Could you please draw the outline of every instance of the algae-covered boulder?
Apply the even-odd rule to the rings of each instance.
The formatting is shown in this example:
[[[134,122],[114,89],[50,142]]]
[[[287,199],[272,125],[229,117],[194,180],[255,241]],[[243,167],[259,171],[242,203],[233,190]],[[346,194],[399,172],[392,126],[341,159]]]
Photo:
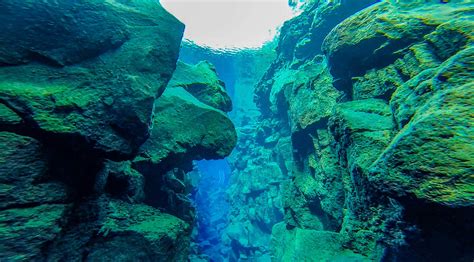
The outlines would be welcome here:
[[[333,79],[329,72],[329,69],[326,60],[323,56],[316,56],[314,59],[300,65],[298,69],[285,68],[275,72],[271,82],[269,97],[270,109],[273,114],[283,117],[287,116],[293,133],[306,130],[311,128],[326,121],[330,115],[334,106],[341,97],[342,93],[332,86]]]
[[[0,103],[19,116],[22,120],[21,128],[33,136],[87,150],[94,150],[109,157],[130,156],[147,138],[155,98],[162,92],[174,70],[184,26],[168,13],[155,1],[61,1],[57,2],[36,0],[24,2],[6,0],[0,3],[0,28],[2,32],[0,49]]]
[[[147,165],[149,164],[156,165],[159,170],[166,170],[173,166],[178,166],[194,160],[207,159],[217,159],[222,158],[230,154],[236,143],[236,132],[234,126],[228,117],[222,112],[199,101],[189,93],[183,89],[175,88],[168,88],[157,101],[155,107],[155,115],[153,123],[153,127],[150,138],[141,146],[139,156],[134,160],[134,164],[140,168],[143,164]]]
[[[408,197],[412,196],[418,199],[451,207],[465,207],[474,205],[474,161],[472,157],[474,153],[474,146],[472,142],[474,138],[474,117],[472,113],[474,109],[474,86],[471,82],[439,92],[429,98],[426,104],[419,108],[413,118],[397,135],[389,146],[383,153],[374,165],[371,171],[371,180],[375,186],[398,197]]]
[[[410,1],[399,3],[392,1],[385,1],[374,5],[350,17],[335,27],[324,40],[323,49],[331,65],[331,72],[337,80],[335,86],[340,89],[350,92],[353,78],[363,76],[368,70],[383,68],[392,64],[397,60],[405,56],[418,42],[430,42],[431,51],[414,50],[416,62],[408,62],[404,65],[398,65],[400,71],[385,76],[381,75],[381,83],[388,81],[395,81],[399,77],[403,78],[412,77],[407,70],[415,70],[419,67],[424,67],[438,59],[442,61],[449,57],[472,41],[472,21],[463,18],[472,12],[472,7],[467,2],[451,3],[448,8],[444,5],[437,2],[432,3],[417,1]],[[433,57],[433,51],[437,54]]]
[[[68,207],[67,203],[69,199],[68,191],[63,183],[56,181],[51,181],[49,177],[49,159],[46,151],[42,144],[35,139],[7,132],[0,132],[0,177],[0,256],[3,260],[12,261],[39,260],[43,258],[42,250],[60,234],[64,217],[67,213]]]
[[[427,69],[397,89],[392,98],[391,104],[395,119],[400,131],[374,165],[371,171],[371,178],[377,188],[400,197],[408,197],[413,196],[418,199],[451,207],[473,206],[474,186],[473,169],[474,163],[471,156],[474,151],[472,144],[474,136],[472,111],[474,107],[472,80],[474,76],[473,67],[473,48],[468,48],[459,52],[444,62],[436,69]]]
[[[395,121],[400,129],[407,124],[421,107],[425,105],[430,98],[439,91],[445,90],[471,82],[474,75],[473,59],[474,55],[474,48],[470,47],[460,51],[445,61],[436,68],[432,68],[424,70],[414,77],[399,87],[393,95],[390,101]]]
[[[277,223],[272,230],[272,252],[275,256],[276,259],[271,261],[342,261],[363,262],[372,260],[359,254],[353,252],[344,248],[343,244],[342,237],[339,233],[327,231],[322,231],[297,228],[292,229],[288,229],[284,223]]]
[[[186,259],[188,253],[189,239],[189,225],[180,219],[147,205],[115,199],[103,195],[98,197],[90,197],[75,204],[72,211],[68,213],[69,219],[61,231],[61,235],[52,241],[43,250],[42,256],[49,261],[76,261],[83,259],[90,261],[104,260],[123,261],[182,261]]]
[[[2,260],[13,261],[38,261],[44,258],[43,250],[61,233],[61,229],[63,218],[67,211],[67,205],[57,204],[45,204],[28,208],[18,207],[0,211],[0,256]]]
[[[288,73],[278,76],[272,88],[271,99],[282,111],[287,107],[292,132],[296,132],[307,129],[326,121],[330,115],[337,101],[341,97],[341,93],[333,87],[332,83],[333,79],[329,72],[327,64],[323,56],[316,56],[313,61],[310,61],[300,66],[298,70],[280,71]],[[283,88],[284,100],[278,90],[280,85]],[[282,106],[287,102],[288,106]]]
[[[213,65],[206,61],[202,61],[195,65],[190,65],[180,61],[178,61],[176,69],[168,85],[169,88],[180,87],[185,89],[203,103],[223,111],[228,112],[232,110],[232,102],[225,89],[225,84],[218,77],[215,69]]]
[[[107,258],[112,258],[116,261],[128,261],[132,260],[147,261],[182,261],[186,260],[188,253],[189,229],[189,225],[183,221],[171,215],[167,214],[146,205],[137,204],[133,205],[120,201],[110,201],[107,210],[108,214],[102,221],[101,227],[98,233],[104,237],[94,240],[90,245],[90,251],[87,255],[87,260],[95,261]]]
[[[10,129],[13,129],[23,122],[22,121],[22,120],[20,116],[19,116],[12,110],[3,104],[0,104],[0,126],[2,130],[4,130],[8,128],[6,127],[10,127]]]
[[[376,99],[370,99],[368,100],[358,100],[339,104],[329,122],[329,129],[337,142],[336,149],[341,159],[346,159],[349,168],[352,169],[356,166],[365,170],[373,163],[379,154],[387,145],[391,139],[394,126],[391,116],[391,113],[388,106],[384,101]]]
[[[51,180],[48,165],[50,160],[45,149],[42,144],[35,139],[7,132],[0,132],[0,146],[2,150],[0,153],[0,208],[4,209],[12,207],[27,206],[32,206],[49,203],[64,203],[68,198],[68,191],[62,182]]]

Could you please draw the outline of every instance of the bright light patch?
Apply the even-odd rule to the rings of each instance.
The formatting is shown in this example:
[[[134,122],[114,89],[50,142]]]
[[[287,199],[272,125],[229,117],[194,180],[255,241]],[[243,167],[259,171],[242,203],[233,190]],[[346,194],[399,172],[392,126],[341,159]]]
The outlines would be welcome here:
[[[261,47],[264,43],[273,39],[277,32],[277,28],[281,26],[283,22],[291,18],[297,14],[288,6],[288,0],[160,0],[162,6],[186,25],[184,38],[194,42],[199,45],[206,46],[217,49],[252,48],[256,48]]]

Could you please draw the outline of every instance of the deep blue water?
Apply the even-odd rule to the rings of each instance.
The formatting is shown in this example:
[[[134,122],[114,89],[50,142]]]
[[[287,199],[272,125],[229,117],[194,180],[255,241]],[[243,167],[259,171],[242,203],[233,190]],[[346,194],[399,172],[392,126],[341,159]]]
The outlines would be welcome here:
[[[229,185],[231,170],[227,160],[209,160],[197,161],[196,163],[200,178],[198,185],[193,195],[196,211],[196,234],[194,240],[200,249],[200,253],[208,256],[213,261],[222,261],[229,248],[222,243],[222,239],[223,231],[228,223],[227,219],[229,210],[229,205],[227,199],[226,191]],[[179,59],[184,62],[190,64],[196,64],[204,60],[211,62],[215,67],[219,77],[225,84],[227,92],[233,101],[234,98],[234,84],[236,80],[236,76],[232,61],[234,58],[227,53],[217,53],[209,49],[193,45],[188,45],[183,41]]]
[[[200,176],[200,181],[193,195],[196,208],[196,226],[197,233],[195,239],[202,253],[208,256],[213,261],[222,261],[222,256],[227,252],[226,248],[221,241],[221,236],[224,234],[222,230],[226,227],[229,209],[229,205],[226,196],[226,190],[229,185],[231,170],[227,160],[206,160],[197,162],[197,166]]]

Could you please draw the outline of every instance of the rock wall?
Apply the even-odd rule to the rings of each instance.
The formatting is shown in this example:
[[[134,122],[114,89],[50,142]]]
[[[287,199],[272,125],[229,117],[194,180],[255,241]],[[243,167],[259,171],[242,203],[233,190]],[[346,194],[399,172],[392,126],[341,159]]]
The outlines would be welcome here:
[[[194,218],[193,208],[187,196],[190,190],[184,179],[184,174],[192,168],[192,160],[220,158],[229,155],[236,142],[236,134],[233,124],[221,110],[229,110],[228,98],[219,87],[219,80],[212,70],[183,78],[181,69],[193,67],[179,64],[177,73],[166,89],[175,69],[184,26],[167,12],[154,0],[126,1],[7,1],[0,2],[0,26],[3,35],[0,44],[0,201],[0,261],[187,261],[191,229]],[[204,82],[199,78],[210,78],[213,82]]]
[[[467,1],[450,1],[444,4],[437,1],[319,1],[304,6],[303,13],[283,25],[277,49],[278,55],[255,89],[257,105],[261,113],[261,132],[257,133],[256,144],[247,146],[246,150],[255,153],[266,147],[268,154],[259,164],[265,177],[252,176],[242,171],[238,176],[246,176],[252,185],[266,185],[260,188],[243,188],[242,200],[260,207],[246,215],[249,223],[263,225],[269,235],[265,219],[272,220],[273,215],[256,200],[255,195],[272,193],[272,187],[281,188],[283,219],[272,227],[270,255],[273,261],[468,261],[474,256],[472,246],[474,229],[469,221],[474,214],[473,146],[473,116],[474,102],[472,94],[473,64],[472,46],[474,26],[471,17],[473,6]],[[260,161],[254,155],[251,161]]]

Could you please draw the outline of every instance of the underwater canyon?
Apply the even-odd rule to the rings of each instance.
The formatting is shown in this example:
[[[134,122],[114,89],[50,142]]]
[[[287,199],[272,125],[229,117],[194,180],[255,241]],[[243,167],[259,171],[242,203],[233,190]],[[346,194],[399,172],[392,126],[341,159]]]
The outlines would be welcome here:
[[[186,26],[154,0],[0,0],[0,261],[306,261],[474,261],[474,2],[467,0],[438,1],[422,0],[329,0],[289,1],[299,13],[282,25],[276,38],[259,48],[220,51],[182,39]]]

